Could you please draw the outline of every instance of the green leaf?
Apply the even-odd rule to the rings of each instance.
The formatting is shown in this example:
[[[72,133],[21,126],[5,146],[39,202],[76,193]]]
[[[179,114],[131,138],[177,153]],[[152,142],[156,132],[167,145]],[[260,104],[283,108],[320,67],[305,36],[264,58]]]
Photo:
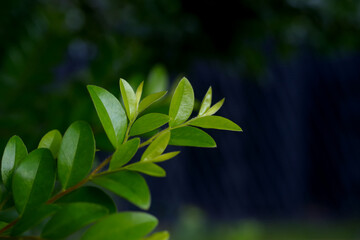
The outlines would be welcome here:
[[[14,137],[11,137],[6,146],[3,155],[1,163],[1,170],[2,180],[5,186],[9,191],[11,187],[11,183],[14,170],[19,164],[19,163],[23,161],[28,154],[27,149],[21,138],[17,136],[12,136]]]
[[[53,130],[44,135],[39,144],[38,148],[48,148],[52,153],[54,158],[57,158],[61,143],[62,139],[62,137],[61,133],[57,130]]]
[[[121,104],[117,98],[106,90],[102,88],[95,86],[88,86],[88,90],[90,94],[101,122],[106,133],[110,141],[115,148],[121,144],[124,140],[125,134],[127,127],[127,119],[126,114]]]
[[[136,100],[136,96],[133,89],[129,84],[128,82],[123,79],[120,79],[120,83],[119,81],[122,97],[126,111],[127,115],[129,120],[132,120],[134,117],[136,113],[136,109],[137,105]]]
[[[72,124],[67,130],[64,135],[62,143],[60,149],[58,159],[58,174],[63,190],[74,185],[83,179],[91,170],[95,154],[95,141],[93,133],[91,127],[85,122],[81,121],[77,121]]]
[[[172,152],[166,153],[152,159],[151,162],[162,162],[170,159],[175,157],[176,156],[181,152],[179,151],[176,151]]]
[[[43,238],[51,239],[55,239],[64,238],[70,235],[76,231],[86,226],[104,216],[108,214],[108,209],[100,205],[95,204],[91,203],[72,203],[62,207],[61,210],[56,213],[45,226],[42,233]]]
[[[206,113],[206,111],[210,108],[212,100],[212,89],[210,86],[202,101],[201,106],[199,112],[199,116],[200,116]]]
[[[160,92],[149,95],[142,100],[139,105],[139,108],[138,113],[140,113],[146,109],[151,105],[161,99],[167,92],[168,91],[163,91],[161,92]]]
[[[168,75],[166,69],[161,65],[155,65],[150,72],[146,81],[144,92],[147,95],[159,92],[168,89],[169,82],[168,77]]]
[[[139,148],[140,140],[139,138],[134,138],[119,146],[115,153],[113,155],[112,160],[111,158],[109,169],[112,170],[116,169],[121,167],[130,161],[134,156]]]
[[[242,131],[242,129],[236,124],[230,120],[223,117],[217,116],[205,116],[196,119],[190,122],[190,125],[199,127],[204,128],[217,129],[221,130],[238,131]]]
[[[169,232],[167,231],[163,231],[161,232],[155,233],[148,237],[143,238],[142,240],[169,240],[170,236]]]
[[[136,91],[136,100],[137,108],[138,108],[141,98],[142,95],[144,82],[142,81],[138,87]]]
[[[201,130],[194,127],[186,126],[184,127],[183,127],[171,130],[171,137],[169,143],[169,145],[182,146],[203,147],[207,147],[211,148],[216,147],[216,144],[212,137],[205,132]]]
[[[112,240],[116,239],[133,240],[137,240],[145,236],[151,232],[158,224],[158,220],[153,216],[146,213],[138,212],[124,212],[115,214],[108,216],[95,224],[86,231],[81,240]]]
[[[148,186],[144,178],[140,175],[134,172],[130,171],[120,171],[114,173],[103,175],[92,179],[93,182],[111,191],[127,200],[137,206],[141,208],[147,210],[150,206],[151,201],[150,192]]]
[[[225,98],[224,98],[218,102],[211,107],[204,115],[207,116],[214,115],[222,106],[224,104]]]
[[[159,135],[147,148],[143,154],[141,158],[141,161],[149,161],[157,157],[163,153],[167,146],[169,142],[170,136],[170,132],[168,131]]]
[[[11,234],[12,236],[16,236],[21,234],[39,224],[46,218],[55,213],[60,207],[56,205],[49,205],[45,204],[40,207],[35,208],[25,212],[24,214],[12,229]]]
[[[140,162],[142,163],[138,163],[131,165],[129,165],[126,169],[143,173],[150,176],[157,177],[165,177],[166,175],[166,173],[164,169],[157,165],[153,163]]]
[[[101,205],[105,207],[109,210],[110,213],[113,213],[117,211],[117,208],[112,198],[102,190],[96,187],[92,186],[86,186],[78,189],[64,196],[55,202],[58,204],[62,204],[80,202],[84,202],[96,204]]]
[[[167,115],[159,113],[150,113],[141,117],[135,121],[130,131],[130,136],[140,135],[141,134],[149,132],[158,128],[162,126],[168,122],[169,121],[169,117]]]
[[[49,149],[37,149],[32,152],[21,162],[16,170],[15,170],[12,183],[12,187],[15,205],[17,210],[21,214],[27,209],[32,209],[37,207],[48,200],[53,189],[55,181],[55,161]]]
[[[183,78],[179,83],[175,90],[175,91],[170,104],[169,115],[170,119],[169,123],[170,127],[174,127],[179,125],[187,120],[190,116],[193,110],[194,104],[194,92],[192,87],[189,81],[185,78]]]

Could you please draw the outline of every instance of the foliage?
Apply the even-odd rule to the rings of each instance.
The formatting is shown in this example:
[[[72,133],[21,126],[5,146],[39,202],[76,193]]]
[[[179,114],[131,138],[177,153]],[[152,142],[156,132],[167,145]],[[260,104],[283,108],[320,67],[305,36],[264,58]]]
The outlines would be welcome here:
[[[22,239],[63,239],[92,224],[85,232],[81,239],[85,240],[100,239],[125,239],[129,240],[146,239],[164,240],[169,238],[169,233],[165,231],[149,235],[159,223],[155,217],[145,212],[117,212],[113,199],[103,191],[106,189],[127,200],[142,210],[148,210],[151,204],[150,190],[142,174],[157,177],[165,177],[167,172],[157,164],[179,155],[178,151],[164,153],[168,145],[203,147],[217,147],[212,137],[197,127],[237,131],[242,131],[240,127],[228,119],[213,115],[222,106],[223,100],[211,107],[211,88],[207,93],[201,105],[199,114],[190,119],[194,105],[194,91],[189,81],[184,77],[179,83],[172,97],[168,115],[157,113],[142,113],[149,106],[164,96],[164,92],[152,94],[142,99],[143,83],[141,83],[135,92],[128,82],[120,79],[120,88],[123,104],[113,95],[105,89],[95,86],[87,87],[103,127],[114,149],[114,153],[97,166],[93,166],[96,149],[95,139],[91,128],[88,123],[81,121],[73,122],[63,135],[57,130],[50,131],[41,140],[38,148],[28,153],[26,146],[18,136],[12,137],[5,148],[2,163],[1,173],[3,182],[1,201],[1,228],[0,233],[4,237],[15,239],[25,233]],[[28,236],[29,230],[41,229],[40,237]],[[149,139],[143,134],[155,131]],[[13,211],[13,216],[5,217],[7,211]],[[146,146],[145,151],[141,154],[138,150]]]

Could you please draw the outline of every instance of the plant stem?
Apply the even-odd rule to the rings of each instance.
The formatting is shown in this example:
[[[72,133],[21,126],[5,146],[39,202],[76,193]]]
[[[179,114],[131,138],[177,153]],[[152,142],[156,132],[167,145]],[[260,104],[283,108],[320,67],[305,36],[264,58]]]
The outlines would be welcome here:
[[[16,224],[19,220],[19,218],[15,219],[15,220],[11,222],[0,230],[0,234],[4,233],[6,231]]]

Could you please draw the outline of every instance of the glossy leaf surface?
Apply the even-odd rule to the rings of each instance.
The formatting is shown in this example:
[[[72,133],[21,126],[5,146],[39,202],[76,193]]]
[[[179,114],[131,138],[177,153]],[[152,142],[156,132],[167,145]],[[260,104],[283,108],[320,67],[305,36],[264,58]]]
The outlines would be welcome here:
[[[172,128],[179,125],[187,120],[190,116],[193,110],[194,104],[194,92],[192,87],[189,81],[185,78],[183,78],[179,83],[175,91],[170,104],[169,115],[170,119],[169,124]]]
[[[135,171],[146,174],[147,175],[155,177],[165,177],[166,175],[166,173],[164,169],[157,165],[153,163],[148,163],[144,162],[142,163],[138,163],[131,165],[126,169],[130,170]]]
[[[159,135],[147,148],[143,154],[141,158],[141,161],[150,161],[156,157],[157,157],[163,153],[167,146],[169,142],[170,138],[170,132],[168,131]]]
[[[210,108],[212,100],[212,88],[210,87],[204,97],[202,101],[201,106],[199,112],[200,117],[202,115]]]
[[[61,143],[62,139],[62,137],[61,133],[57,130],[53,130],[44,135],[44,136],[41,140],[38,146],[38,148],[45,148],[49,149],[52,153],[54,158],[57,158]]]
[[[160,92],[152,94],[149,95],[142,100],[139,105],[139,109],[138,111],[139,113],[143,111],[148,108],[148,107],[162,98],[167,92],[168,91],[163,91],[161,92]]]
[[[14,170],[19,164],[20,162],[24,160],[28,153],[25,145],[21,139],[21,138],[17,136],[12,136],[14,137],[11,137],[6,146],[3,155],[1,163],[1,174],[2,180],[6,188],[10,190],[11,186],[11,183]]]
[[[83,236],[81,240],[112,240],[116,239],[133,240],[137,240],[145,236],[151,232],[157,225],[158,221],[155,217],[146,213],[138,212],[124,212],[115,214],[108,216],[92,226],[87,231]]]
[[[167,115],[159,113],[150,113],[143,116],[136,120],[131,128],[130,132],[130,136],[141,135],[141,134],[149,132],[158,128],[162,126],[168,122],[169,121],[169,117]]]
[[[96,187],[92,186],[86,186],[78,189],[64,196],[54,203],[61,205],[62,204],[63,204],[79,202],[84,202],[96,204],[106,207],[110,213],[114,213],[117,209],[115,204],[112,198],[102,190]]]
[[[185,126],[187,127],[176,128],[178,129],[173,129],[171,132],[171,139],[170,137],[169,145],[183,146],[202,147],[210,147],[208,148],[216,147],[216,143],[210,135],[203,131],[194,127],[193,127]]]
[[[217,129],[221,130],[238,131],[242,131],[242,129],[236,124],[230,120],[220,116],[205,116],[196,119],[190,122],[190,125],[199,127],[204,128]]]
[[[95,141],[94,136],[92,130],[89,125],[85,122],[81,121],[77,121],[70,126],[65,133],[63,139],[60,149],[58,159],[58,175],[63,189],[73,186],[87,176],[92,166],[95,154]]]
[[[120,83],[119,81],[121,93],[124,104],[128,118],[131,120],[133,119],[136,113],[136,109],[137,105],[136,100],[136,96],[133,89],[128,82],[123,79],[120,79]]]
[[[118,148],[113,155],[113,156],[110,162],[109,169],[112,170],[116,169],[121,167],[130,161],[136,153],[138,149],[140,143],[140,139],[138,138],[134,138],[119,146]]]
[[[88,86],[88,90],[90,94],[98,115],[100,120],[107,135],[110,141],[115,148],[122,143],[124,139],[127,126],[127,119],[126,114],[121,104],[117,98],[105,89],[95,86]]]
[[[55,161],[50,150],[41,148],[43,149],[37,149],[32,152],[21,162],[16,170],[15,170],[12,183],[13,194],[16,208],[21,215],[26,209],[32,209],[38,207],[48,199],[53,189],[55,181]]]
[[[120,171],[113,173],[104,175],[97,177],[92,180],[94,183],[99,185],[111,191],[127,200],[137,206],[143,209],[149,209],[151,200],[150,193],[148,186],[145,180],[142,176],[137,173],[130,171]]]
[[[102,217],[108,214],[108,209],[100,205],[95,204],[91,203],[72,203],[64,206],[55,214],[45,226],[42,233],[42,237],[48,239],[59,239],[64,238],[70,235],[76,231],[84,227]]]
[[[170,236],[170,235],[168,231],[161,231],[163,232],[159,232],[155,233],[148,237],[141,239],[144,240],[169,240]]]

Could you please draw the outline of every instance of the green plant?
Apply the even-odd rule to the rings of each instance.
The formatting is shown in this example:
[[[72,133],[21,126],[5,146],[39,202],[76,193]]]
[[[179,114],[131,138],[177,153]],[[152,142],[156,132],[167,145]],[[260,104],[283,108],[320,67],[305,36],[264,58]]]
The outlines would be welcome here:
[[[215,141],[206,133],[196,127],[240,131],[240,127],[228,119],[214,115],[223,104],[224,99],[211,107],[212,91],[210,87],[203,100],[198,115],[188,120],[193,111],[194,101],[194,92],[189,81],[184,77],[179,83],[172,97],[168,115],[157,113],[149,113],[141,116],[142,112],[167,93],[161,92],[149,95],[141,100],[143,85],[142,82],[135,92],[125,80],[120,79],[120,88],[123,104],[113,95],[106,90],[96,86],[88,86],[88,90],[104,129],[115,150],[113,154],[93,169],[96,147],[94,136],[91,127],[81,120],[70,125],[63,137],[58,130],[51,131],[42,138],[37,149],[28,154],[26,146],[18,136],[12,137],[7,144],[2,158],[1,171],[3,183],[1,200],[0,227],[1,237],[5,239],[63,239],[91,224],[82,236],[82,240],[103,239],[123,239],[132,240],[143,239],[162,240],[170,238],[168,232],[159,232],[149,236],[158,223],[156,218],[144,212],[117,212],[116,206],[111,198],[101,189],[107,189],[132,203],[141,209],[146,210],[150,208],[150,192],[144,178],[139,173],[157,177],[164,177],[167,173],[157,164],[175,157],[180,151],[164,153],[168,145],[203,147],[216,147]],[[138,161],[129,162],[136,157],[137,149],[148,146]],[[29,236],[32,229],[39,229],[40,237]],[[141,135],[156,131],[150,138],[141,141]],[[9,214],[12,208],[17,210]]]

